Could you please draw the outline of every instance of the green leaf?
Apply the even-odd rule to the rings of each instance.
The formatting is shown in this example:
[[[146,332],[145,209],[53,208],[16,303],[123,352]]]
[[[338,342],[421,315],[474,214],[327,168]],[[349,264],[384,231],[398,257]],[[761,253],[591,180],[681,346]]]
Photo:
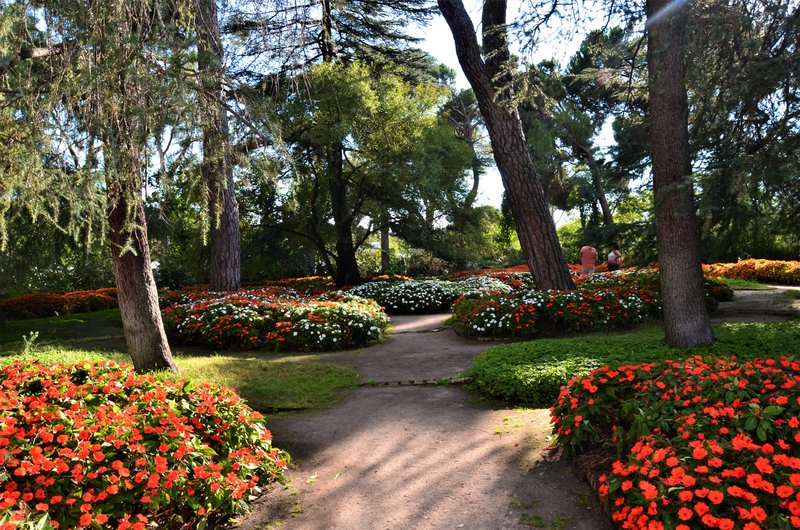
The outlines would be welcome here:
[[[767,439],[767,435],[766,431],[760,423],[759,425],[756,432],[757,436],[760,441],[765,442]]]
[[[744,428],[747,431],[752,431],[756,428],[758,424],[758,419],[754,416],[750,416],[746,419],[745,423]]]

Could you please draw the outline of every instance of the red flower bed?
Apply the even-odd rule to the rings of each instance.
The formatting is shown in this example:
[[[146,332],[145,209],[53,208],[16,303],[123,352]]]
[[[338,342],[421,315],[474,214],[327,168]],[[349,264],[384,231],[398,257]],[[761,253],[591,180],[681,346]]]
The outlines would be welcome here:
[[[800,528],[800,400],[797,389],[800,384],[800,363],[787,359],[757,359],[743,364],[733,359],[704,360],[697,356],[682,362],[669,361],[595,370],[589,378],[574,380],[563,389],[553,412],[557,442],[568,453],[577,454],[602,448],[615,448],[618,458],[600,479],[599,493],[609,506],[613,520],[623,528],[665,528],[684,530],[695,528],[745,529]]]
[[[0,319],[15,320],[50,317],[58,315],[94,311],[117,307],[116,288],[103,288],[97,290],[77,291],[64,294],[48,293],[31,293],[0,300]]]
[[[281,480],[286,454],[271,447],[271,436],[257,413],[249,409],[232,390],[204,385],[157,383],[151,376],[141,376],[115,363],[46,366],[18,362],[0,370],[0,461],[5,462],[0,471],[0,529],[12,529],[20,522],[37,524],[36,528],[102,528],[135,529],[177,527],[195,528],[212,516],[233,514],[266,483]]]
[[[719,263],[703,265],[703,269],[706,274],[715,277],[722,276],[733,278],[770,283],[790,285],[800,285],[800,261],[782,261],[758,259],[741,260],[736,263]]]

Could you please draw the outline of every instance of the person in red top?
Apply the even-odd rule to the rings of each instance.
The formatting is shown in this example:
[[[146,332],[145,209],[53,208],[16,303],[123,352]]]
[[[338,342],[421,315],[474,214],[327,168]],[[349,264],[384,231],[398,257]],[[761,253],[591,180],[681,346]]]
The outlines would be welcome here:
[[[594,273],[598,257],[598,253],[596,249],[590,245],[585,245],[580,250],[582,270],[582,274],[586,275]]]

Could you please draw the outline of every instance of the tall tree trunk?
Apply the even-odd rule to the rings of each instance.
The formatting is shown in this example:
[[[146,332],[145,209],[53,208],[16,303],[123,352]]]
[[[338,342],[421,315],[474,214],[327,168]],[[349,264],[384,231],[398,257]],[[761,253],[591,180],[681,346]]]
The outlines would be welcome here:
[[[235,194],[227,112],[225,107],[223,53],[215,0],[198,0],[196,16],[199,78],[202,89],[200,99],[203,140],[203,161],[201,167],[201,175],[209,190],[209,212],[211,219],[210,242],[211,257],[210,264],[210,290],[215,292],[234,291],[240,289],[241,273],[240,227],[238,203]]]
[[[356,252],[353,237],[353,215],[347,202],[347,185],[344,174],[343,166],[344,162],[341,144],[334,143],[327,148],[328,166],[327,170],[332,173],[330,177],[330,190],[332,215],[336,240],[335,246],[336,250],[336,270],[333,278],[337,286],[354,285],[361,282],[359,267],[356,258]]]
[[[452,32],[459,61],[474,91],[488,130],[495,158],[515,219],[518,236],[529,268],[538,288],[565,290],[575,289],[558,240],[554,222],[550,213],[540,180],[528,153],[522,122],[517,111],[510,106],[511,84],[510,76],[504,73],[509,56],[505,28],[506,0],[487,0],[484,4],[483,18],[484,34],[483,43],[487,61],[483,62],[472,22],[460,0],[438,0],[439,7]]]
[[[699,239],[691,178],[691,163],[688,140],[688,107],[685,80],[685,43],[686,7],[669,13],[664,11],[672,2],[668,0],[648,0],[648,58],[650,113],[650,134],[657,236],[666,339],[673,346],[684,348],[712,343],[714,339],[705,303],[703,277],[699,255]]]
[[[152,271],[145,215],[141,197],[142,184],[141,173],[142,161],[135,148],[131,148],[125,138],[106,152],[106,162],[113,169],[107,182],[109,231],[117,290],[117,294],[128,351],[137,372],[164,370],[177,371],[165,333],[158,302],[158,294]],[[115,154],[109,154],[113,148]]]
[[[321,44],[322,58],[324,63],[331,62],[335,57],[336,52],[333,37],[333,16],[332,14],[333,8],[331,4],[332,0],[322,0],[321,4],[322,10],[322,21]]]

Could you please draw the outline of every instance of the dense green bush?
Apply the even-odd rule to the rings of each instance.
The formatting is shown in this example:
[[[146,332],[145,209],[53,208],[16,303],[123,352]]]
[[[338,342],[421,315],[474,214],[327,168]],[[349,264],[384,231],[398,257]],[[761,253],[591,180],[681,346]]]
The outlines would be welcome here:
[[[467,373],[475,379],[471,386],[481,394],[511,403],[539,407],[549,407],[556,401],[559,388],[575,376],[586,376],[592,369],[604,366],[618,366],[667,359],[679,359],[694,354],[729,354],[744,359],[760,356],[800,355],[800,320],[783,323],[755,324],[728,324],[715,327],[716,342],[712,345],[688,350],[678,350],[667,345],[663,338],[663,331],[653,327],[623,335],[596,335],[559,339],[541,339],[536,341],[493,346],[479,355]]]

